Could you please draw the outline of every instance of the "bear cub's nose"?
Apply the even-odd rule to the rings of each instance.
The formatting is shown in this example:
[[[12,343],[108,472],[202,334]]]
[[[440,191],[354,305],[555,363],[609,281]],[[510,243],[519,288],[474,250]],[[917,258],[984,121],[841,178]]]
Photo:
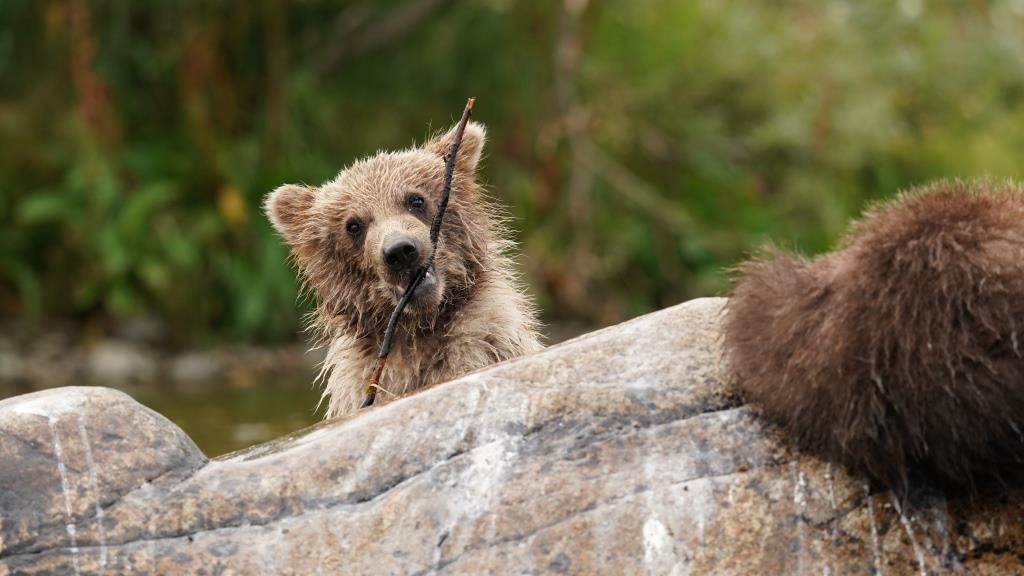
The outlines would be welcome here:
[[[394,272],[405,272],[419,264],[419,252],[415,243],[410,239],[406,237],[392,240],[386,243],[383,247],[383,252],[384,260],[389,269]]]

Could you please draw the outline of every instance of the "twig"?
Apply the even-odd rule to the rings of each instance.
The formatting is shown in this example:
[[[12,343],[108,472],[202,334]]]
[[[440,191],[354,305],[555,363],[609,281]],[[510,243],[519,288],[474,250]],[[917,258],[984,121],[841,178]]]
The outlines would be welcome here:
[[[434,264],[441,225],[449,200],[454,172],[456,155],[462,140],[463,134],[475,103],[475,98],[468,98],[461,118],[454,133],[451,145],[445,159],[445,171],[442,190],[437,211],[430,228],[431,253],[425,263],[419,268],[390,317],[378,355],[377,365],[365,389],[361,409],[373,404],[380,379],[387,361],[399,317],[425,276],[426,272]]]
[[[364,2],[350,7],[342,12],[337,18],[331,34],[332,41],[323,53],[318,66],[320,73],[324,75],[335,73],[338,66],[347,59],[385,47],[412,31],[436,11],[451,3],[451,0],[412,0],[392,10],[385,16],[371,20],[369,11],[374,2]]]
[[[697,229],[696,219],[684,209],[664,199],[655,187],[594,145],[588,143],[586,152],[583,157],[595,172],[621,196],[656,220],[660,220],[671,230],[678,232]]]

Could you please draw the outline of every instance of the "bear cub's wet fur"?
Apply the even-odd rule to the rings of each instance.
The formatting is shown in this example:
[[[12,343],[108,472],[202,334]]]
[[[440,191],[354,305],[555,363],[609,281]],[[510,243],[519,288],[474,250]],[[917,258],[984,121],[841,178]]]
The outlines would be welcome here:
[[[1020,469],[1024,453],[1024,188],[1015,183],[945,181],[904,193],[894,200],[873,206],[853,228],[838,250],[810,260],[774,249],[739,267],[739,280],[728,303],[723,328],[727,362],[737,385],[802,448],[865,472],[893,488],[906,488],[909,470],[948,485],[973,488],[977,480]]]
[[[328,347],[322,375],[326,380],[327,418],[358,409],[365,385],[371,374],[387,321],[406,285],[430,252],[429,231],[441,190],[446,156],[455,128],[423,145],[398,152],[383,152],[356,162],[319,187],[285,184],[267,196],[264,211],[289,246],[302,278],[317,300],[310,324]],[[451,196],[441,230],[435,264],[415,293],[401,319],[376,402],[384,402],[423,387],[448,380],[493,363],[540,350],[534,306],[517,281],[506,251],[510,246],[500,219],[488,204],[475,177],[485,139],[485,129],[477,122],[468,123],[456,159]]]

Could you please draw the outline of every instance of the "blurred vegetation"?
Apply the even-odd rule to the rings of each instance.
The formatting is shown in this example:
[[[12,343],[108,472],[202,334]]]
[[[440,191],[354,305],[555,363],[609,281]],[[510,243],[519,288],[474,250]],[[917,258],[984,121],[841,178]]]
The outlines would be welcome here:
[[[522,249],[521,264],[548,317],[603,324],[728,287],[725,268],[768,239],[812,253],[829,248],[865,202],[940,175],[1024,177],[1024,1],[788,0],[773,1],[573,0],[538,2],[491,0],[144,2],[125,0],[5,0],[0,9],[0,313],[32,319],[60,317],[102,323],[146,314],[164,319],[179,343],[231,338],[266,340],[294,337],[301,315],[292,268],[259,208],[263,194],[285,181],[323,182],[359,155],[407,145],[454,120],[468,94],[479,97],[475,117],[489,125],[489,156],[483,173],[494,196],[509,209]]]

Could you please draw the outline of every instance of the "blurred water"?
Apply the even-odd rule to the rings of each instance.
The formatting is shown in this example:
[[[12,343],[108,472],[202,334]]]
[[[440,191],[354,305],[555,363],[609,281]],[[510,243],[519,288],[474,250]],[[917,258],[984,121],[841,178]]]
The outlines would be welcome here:
[[[121,389],[142,404],[163,415],[183,429],[207,456],[214,457],[273,439],[321,421],[323,410],[313,414],[319,399],[319,391],[313,388],[310,377],[287,382],[282,380],[251,382],[243,386],[224,384],[184,387],[158,382],[149,382],[145,385]],[[41,389],[0,380],[0,400]]]
[[[322,419],[322,410],[314,415],[314,409],[320,397],[308,379],[302,382],[265,382],[243,388],[221,386],[189,391],[159,388],[131,394],[141,403],[165,416],[184,430],[208,456],[213,457],[261,443],[308,426]]]
[[[213,457],[271,440],[321,421],[323,414],[323,408],[314,413],[320,398],[320,391],[312,383],[313,371],[288,381],[279,380],[257,381],[242,380],[244,385],[221,384],[202,387],[160,386],[147,386],[144,391],[127,391],[138,401],[169,418],[184,430],[208,456]],[[594,327],[579,323],[555,322],[544,326],[546,344],[552,345],[587,332]]]
[[[171,353],[136,343],[138,339],[110,339],[84,344],[68,330],[0,330],[0,399],[58,386],[100,384],[121,390],[142,404],[163,415],[183,429],[209,457],[214,457],[278,438],[322,420],[323,408],[316,412],[321,390],[312,383],[322,356],[305,345],[258,348],[237,346]],[[592,327],[582,324],[554,322],[544,326],[546,344],[551,345],[586,332]]]

